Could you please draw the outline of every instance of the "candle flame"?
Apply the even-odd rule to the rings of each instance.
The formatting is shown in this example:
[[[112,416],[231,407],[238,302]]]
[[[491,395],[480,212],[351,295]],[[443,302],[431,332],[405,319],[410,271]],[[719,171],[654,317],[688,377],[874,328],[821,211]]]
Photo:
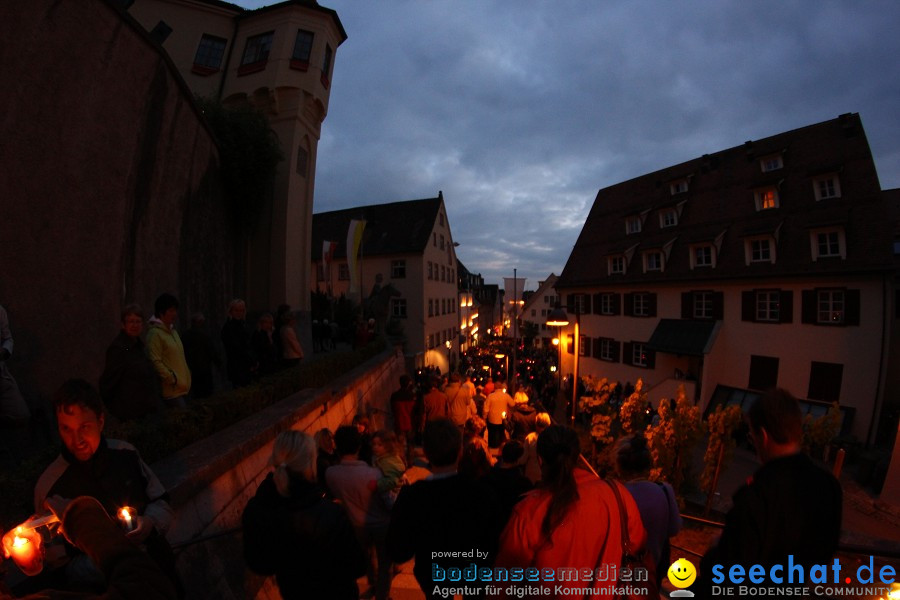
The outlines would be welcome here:
[[[24,546],[30,542],[31,541],[26,538],[22,538],[17,535],[14,537],[13,546],[14,548],[18,548]]]
[[[131,515],[128,509],[129,508],[122,508],[120,511],[120,516],[125,519],[127,520],[131,519]]]

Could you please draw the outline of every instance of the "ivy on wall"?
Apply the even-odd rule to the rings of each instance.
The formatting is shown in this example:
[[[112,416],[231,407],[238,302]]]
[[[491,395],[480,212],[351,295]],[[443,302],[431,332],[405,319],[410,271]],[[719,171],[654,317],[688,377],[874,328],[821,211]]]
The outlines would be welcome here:
[[[219,152],[226,201],[237,230],[248,233],[256,226],[267,201],[272,197],[277,166],[284,158],[280,144],[265,115],[260,111],[249,105],[226,107],[216,100],[198,98],[198,103],[214,134]]]

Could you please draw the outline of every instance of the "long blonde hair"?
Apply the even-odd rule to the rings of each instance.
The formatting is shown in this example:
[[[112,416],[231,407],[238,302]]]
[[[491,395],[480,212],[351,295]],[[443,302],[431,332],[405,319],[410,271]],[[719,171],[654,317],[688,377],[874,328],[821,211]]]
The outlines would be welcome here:
[[[310,482],[316,482],[317,447],[313,437],[308,434],[298,431],[291,430],[280,433],[274,442],[271,463],[274,468],[274,482],[280,495],[288,498],[289,492],[290,473],[296,474]]]

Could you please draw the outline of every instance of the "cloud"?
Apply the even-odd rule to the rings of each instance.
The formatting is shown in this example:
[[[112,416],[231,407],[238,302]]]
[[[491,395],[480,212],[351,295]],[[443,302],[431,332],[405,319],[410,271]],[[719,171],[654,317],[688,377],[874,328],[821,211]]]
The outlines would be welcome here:
[[[560,273],[599,189],[679,162],[851,112],[861,113],[884,189],[900,186],[900,121],[895,116],[900,100],[900,5],[893,0],[858,3],[823,1],[725,0],[713,3],[540,1],[444,2],[321,0],[338,12],[349,38],[336,53],[330,105],[319,148],[316,182],[316,211],[434,196],[442,189],[461,261],[496,284],[516,267],[533,288],[552,271]]]

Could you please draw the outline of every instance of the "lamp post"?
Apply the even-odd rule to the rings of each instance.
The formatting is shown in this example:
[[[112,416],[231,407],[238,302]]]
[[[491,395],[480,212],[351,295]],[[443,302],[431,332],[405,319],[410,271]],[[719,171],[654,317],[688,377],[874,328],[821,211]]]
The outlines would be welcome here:
[[[571,404],[569,408],[569,415],[570,425],[574,428],[576,402],[577,398],[579,355],[580,351],[579,344],[579,314],[578,307],[576,304],[576,319],[574,329],[574,335],[572,387],[572,393]],[[555,326],[560,328],[569,324],[567,313],[558,304],[548,316],[546,323],[549,326]],[[561,345],[559,354],[561,363]],[[561,338],[561,331],[559,331],[560,336]]]

